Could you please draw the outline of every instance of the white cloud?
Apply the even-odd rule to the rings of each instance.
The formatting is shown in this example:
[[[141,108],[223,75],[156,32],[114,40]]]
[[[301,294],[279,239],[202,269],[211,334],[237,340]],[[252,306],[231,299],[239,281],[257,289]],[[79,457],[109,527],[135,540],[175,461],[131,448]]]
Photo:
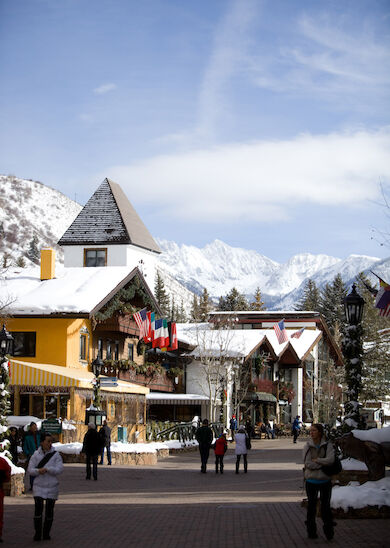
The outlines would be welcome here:
[[[225,222],[263,222],[283,220],[293,217],[295,208],[304,205],[323,205],[348,207],[362,205],[368,200],[378,198],[380,182],[390,181],[390,127],[375,132],[361,131],[314,136],[309,134],[302,135],[290,140],[261,141],[241,144],[230,144],[206,150],[200,150],[177,154],[157,156],[130,166],[115,166],[107,169],[103,176],[108,176],[122,185],[129,196],[134,196],[138,203],[147,203],[172,219],[187,218],[192,221]]]
[[[112,83],[106,83],[108,84],[103,84],[93,90],[94,93],[100,95],[102,95],[114,90],[118,88],[117,87],[116,84]]]

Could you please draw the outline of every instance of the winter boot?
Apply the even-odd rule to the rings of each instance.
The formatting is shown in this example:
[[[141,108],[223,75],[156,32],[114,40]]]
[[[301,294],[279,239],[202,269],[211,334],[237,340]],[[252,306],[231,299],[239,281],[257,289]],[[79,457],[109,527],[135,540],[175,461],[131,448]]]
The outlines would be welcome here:
[[[218,474],[218,464],[216,464],[215,469],[216,474]]]
[[[239,472],[239,463],[236,463],[236,474],[240,473]]]
[[[220,473],[223,474],[223,470],[224,468],[223,464],[221,464],[220,469]]]
[[[318,537],[316,528],[316,524],[308,524],[308,522],[306,520],[305,523],[307,528],[308,538],[311,539],[317,539]]]
[[[34,541],[40,541],[42,536],[42,516],[38,517],[34,517],[34,524],[35,534],[33,538]]]
[[[52,525],[53,520],[51,520],[45,519],[43,527],[43,539],[46,540],[50,540],[50,532]]]
[[[333,524],[328,524],[323,526],[323,529],[325,536],[329,541],[333,539],[334,535],[334,533]]]

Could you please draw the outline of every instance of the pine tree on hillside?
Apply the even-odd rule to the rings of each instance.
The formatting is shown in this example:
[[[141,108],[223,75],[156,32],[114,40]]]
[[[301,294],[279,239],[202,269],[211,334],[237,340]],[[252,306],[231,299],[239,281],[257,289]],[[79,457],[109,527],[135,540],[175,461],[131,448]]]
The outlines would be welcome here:
[[[337,339],[343,334],[345,324],[344,299],[347,294],[347,288],[342,279],[340,274],[337,274],[331,284],[326,284],[320,296],[320,311],[324,317],[329,327],[331,332],[336,337],[336,342],[341,342]]]
[[[209,294],[206,288],[204,288],[202,294],[199,299],[199,317],[201,322],[206,322],[208,319],[209,313],[212,307],[212,305]]]
[[[35,234],[30,242],[29,247],[29,248],[27,252],[27,256],[32,262],[37,264],[39,263],[40,255],[37,245],[38,243],[38,239]]]
[[[390,393],[390,362],[388,358],[388,351],[390,340],[390,334],[385,331],[390,328],[390,318],[386,318],[379,316],[379,312],[375,305],[375,298],[372,293],[372,289],[378,289],[378,287],[373,287],[368,278],[361,272],[357,277],[358,292],[363,298],[365,303],[362,322],[363,330],[363,347],[364,351],[363,358],[362,384],[360,401],[364,403],[366,400],[375,401],[382,400],[385,395]]]
[[[218,307],[217,309],[223,311],[234,311],[249,310],[249,305],[247,300],[244,295],[239,292],[234,286],[229,293],[224,297],[220,296]]]
[[[21,268],[25,268],[26,267],[26,263],[25,259],[22,255],[17,259],[16,263],[16,267],[17,266]]]
[[[194,294],[193,299],[191,311],[191,317],[190,321],[193,322],[199,322],[200,318],[199,305],[198,298],[196,294]]]
[[[159,272],[157,271],[156,275],[154,293],[157,301],[161,309],[163,315],[168,317],[170,313],[170,302],[169,295],[167,294],[163,280]]]
[[[187,316],[184,305],[183,300],[181,300],[181,304],[177,314],[177,320],[175,320],[179,323],[183,323],[187,322]]]
[[[254,299],[250,304],[250,310],[259,311],[266,310],[266,308],[265,304],[262,300],[261,290],[258,286],[257,288],[254,295]]]
[[[313,280],[308,279],[305,286],[303,295],[301,299],[295,307],[295,310],[300,311],[320,311],[320,292]]]

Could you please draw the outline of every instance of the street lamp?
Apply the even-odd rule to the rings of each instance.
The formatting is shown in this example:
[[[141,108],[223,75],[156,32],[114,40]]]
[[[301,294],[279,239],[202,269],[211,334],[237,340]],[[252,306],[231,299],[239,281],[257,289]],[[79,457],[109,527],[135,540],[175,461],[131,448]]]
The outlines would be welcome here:
[[[91,365],[92,365],[92,370],[96,378],[100,375],[104,364],[103,360],[98,356],[97,356]]]
[[[6,354],[12,354],[12,350],[14,338],[13,337],[6,329],[4,324],[3,323],[3,327],[0,333],[0,351],[2,358],[4,358]]]
[[[350,325],[359,325],[362,319],[364,306],[365,302],[363,298],[357,293],[355,284],[353,284],[351,293],[346,297],[344,299],[344,307],[347,320]]]
[[[361,388],[363,347],[362,343],[363,329],[361,323],[365,301],[357,292],[355,284],[353,284],[351,293],[344,299],[344,308],[348,325],[345,330],[342,348],[345,360],[345,379],[347,386],[347,401],[345,404],[345,417],[354,421],[354,427],[361,425],[362,418],[359,413],[359,405],[358,400]]]

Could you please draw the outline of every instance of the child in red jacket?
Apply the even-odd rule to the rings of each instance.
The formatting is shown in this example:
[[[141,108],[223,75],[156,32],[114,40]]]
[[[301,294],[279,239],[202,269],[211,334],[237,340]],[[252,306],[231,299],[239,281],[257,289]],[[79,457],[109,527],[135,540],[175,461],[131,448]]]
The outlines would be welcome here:
[[[3,524],[3,510],[4,498],[3,483],[10,481],[11,472],[11,468],[8,463],[4,458],[0,457],[0,542],[3,542],[2,538]]]
[[[220,473],[223,474],[223,467],[224,469],[223,460],[224,456],[227,450],[227,445],[226,434],[222,433],[220,437],[216,440],[214,452],[215,452],[216,459],[215,461],[216,473],[218,473],[218,469],[220,469]]]

